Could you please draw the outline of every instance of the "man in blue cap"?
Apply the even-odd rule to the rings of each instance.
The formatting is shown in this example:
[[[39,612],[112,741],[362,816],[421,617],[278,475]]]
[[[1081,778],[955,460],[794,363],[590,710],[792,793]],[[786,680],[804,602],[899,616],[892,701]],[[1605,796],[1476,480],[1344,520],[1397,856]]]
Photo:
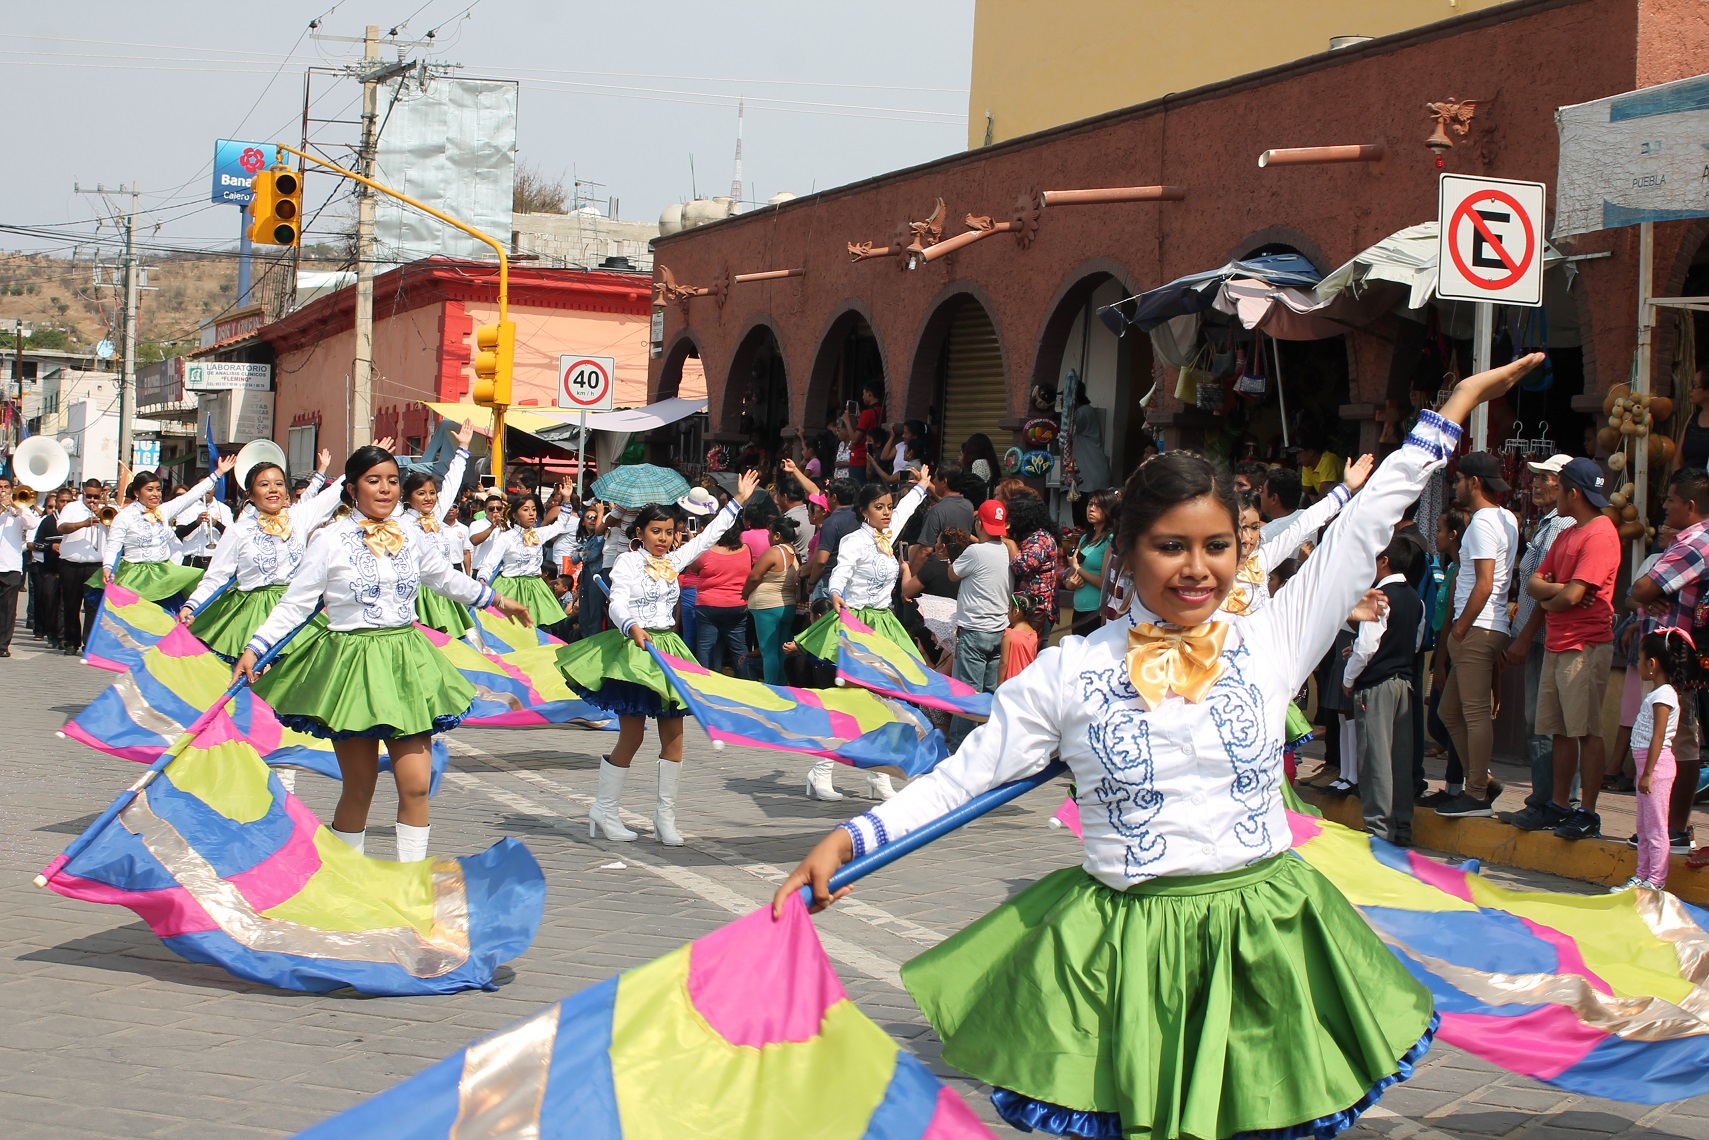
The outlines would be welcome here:
[[[1601,733],[1601,709],[1612,663],[1614,586],[1621,564],[1621,545],[1616,527],[1600,510],[1608,505],[1606,475],[1592,459],[1576,458],[1560,470],[1557,510],[1576,524],[1558,537],[1525,589],[1544,612],[1545,652],[1536,710],[1536,732],[1553,735],[1554,795],[1546,806],[1538,827],[1554,826],[1555,835],[1569,840],[1600,836],[1600,818],[1595,809],[1605,766],[1605,748]],[[1575,773],[1580,775],[1582,806],[1574,811],[1566,803]]]

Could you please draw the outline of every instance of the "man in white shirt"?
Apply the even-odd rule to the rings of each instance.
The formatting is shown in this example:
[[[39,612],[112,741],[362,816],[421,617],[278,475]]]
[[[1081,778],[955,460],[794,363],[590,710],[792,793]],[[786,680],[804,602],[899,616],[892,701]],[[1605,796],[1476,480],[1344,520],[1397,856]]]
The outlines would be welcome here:
[[[1454,601],[1455,624],[1447,631],[1450,671],[1439,711],[1465,766],[1464,804],[1456,804],[1455,816],[1489,815],[1503,785],[1489,777],[1494,741],[1492,684],[1497,664],[1506,648],[1510,633],[1506,599],[1520,535],[1514,515],[1497,505],[1494,496],[1510,492],[1496,455],[1486,451],[1472,453],[1460,459],[1453,483],[1454,504],[1472,513],[1462,541]]]
[[[0,658],[10,658],[10,646],[15,628],[18,593],[22,584],[26,551],[41,517],[35,512],[14,503],[12,496],[13,484],[10,478],[0,475]]]
[[[79,655],[93,625],[100,598],[99,586],[91,590],[87,582],[93,575],[98,583],[104,554],[106,530],[98,515],[105,501],[105,489],[100,480],[90,478],[83,483],[81,499],[69,504],[59,517],[58,528],[62,539],[60,547],[60,598],[62,606],[61,638],[66,655]]]
[[[1008,533],[1006,507],[1001,501],[991,498],[977,508],[975,539],[952,564],[947,576],[958,585],[956,615],[957,634],[952,676],[983,692],[994,692],[1000,677],[1002,635],[1008,628],[1012,586],[1008,553],[1003,539]],[[976,725],[963,717],[953,717],[946,739],[952,753]]]
[[[472,547],[469,536],[470,532],[469,527],[460,522],[461,508],[454,505],[446,514],[442,530],[446,537],[446,550],[454,565],[462,569],[465,574],[470,574],[472,567]]]
[[[173,520],[183,564],[206,568],[225,530],[233,524],[233,517],[227,505],[213,497],[215,493],[211,490],[204,495],[203,500],[188,507]]]

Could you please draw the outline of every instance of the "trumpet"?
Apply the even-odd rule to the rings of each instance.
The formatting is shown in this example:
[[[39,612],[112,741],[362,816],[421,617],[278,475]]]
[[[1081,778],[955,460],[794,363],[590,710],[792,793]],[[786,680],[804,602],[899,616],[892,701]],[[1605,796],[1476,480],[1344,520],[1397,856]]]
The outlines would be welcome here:
[[[32,488],[26,485],[15,488],[11,495],[11,500],[14,505],[24,507],[32,507],[37,500],[37,492]]]
[[[504,528],[508,525],[509,507],[502,503],[499,507],[485,512],[488,519],[496,528]]]
[[[106,504],[101,507],[97,513],[97,517],[101,524],[105,526],[110,526],[119,512],[118,508],[111,504]]]

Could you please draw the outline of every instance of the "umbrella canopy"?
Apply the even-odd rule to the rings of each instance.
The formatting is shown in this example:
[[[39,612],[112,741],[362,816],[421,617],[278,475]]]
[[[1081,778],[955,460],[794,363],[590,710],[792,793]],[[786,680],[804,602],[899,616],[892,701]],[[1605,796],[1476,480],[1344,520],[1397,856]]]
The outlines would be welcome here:
[[[1134,311],[1126,320],[1146,332],[1154,326],[1184,315],[1204,312],[1213,308],[1222,284],[1232,278],[1246,278],[1277,286],[1312,287],[1321,276],[1308,260],[1298,254],[1286,253],[1259,256],[1231,262],[1216,269],[1184,276],[1138,296]]]
[[[688,493],[689,484],[682,476],[673,470],[650,464],[633,464],[619,467],[596,480],[591,487],[591,493],[595,498],[621,507],[633,509],[656,503],[672,503]]]

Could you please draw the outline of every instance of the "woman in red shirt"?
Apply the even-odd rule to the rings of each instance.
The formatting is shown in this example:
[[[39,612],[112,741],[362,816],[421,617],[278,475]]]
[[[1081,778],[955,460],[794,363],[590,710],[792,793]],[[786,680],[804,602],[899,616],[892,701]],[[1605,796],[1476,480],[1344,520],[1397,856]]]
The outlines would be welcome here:
[[[708,669],[718,671],[727,657],[732,667],[747,651],[745,623],[747,612],[742,590],[752,568],[752,557],[736,527],[732,527],[688,569],[699,578],[694,610],[696,630],[695,657]]]

